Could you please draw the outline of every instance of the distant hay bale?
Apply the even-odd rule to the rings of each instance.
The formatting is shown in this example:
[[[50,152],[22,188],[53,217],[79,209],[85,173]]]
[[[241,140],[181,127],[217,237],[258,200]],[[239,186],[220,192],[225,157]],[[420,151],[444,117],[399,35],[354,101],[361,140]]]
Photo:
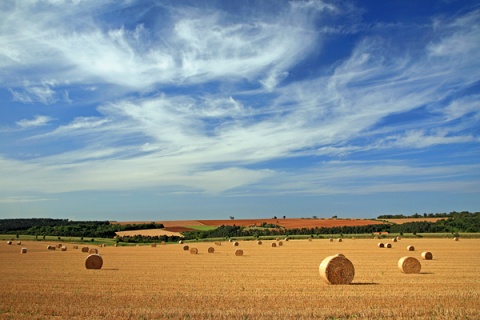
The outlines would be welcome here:
[[[163,241],[162,240],[161,245],[166,245],[166,243],[167,242]]]
[[[208,249],[208,253],[214,253],[215,250],[214,247],[209,247]]]
[[[319,270],[321,278],[328,284],[350,284],[353,280],[355,274],[355,270],[353,265],[351,261],[342,255],[338,254],[336,255],[327,257],[323,260],[319,266]]]
[[[114,247],[118,247],[118,243],[116,243],[115,242]]]
[[[455,240],[453,241],[459,241],[459,238],[457,237],[452,238]]]
[[[280,241],[280,239],[278,238],[276,238],[276,241]]]
[[[57,244],[56,246],[57,248],[61,248],[62,246],[62,244]]]
[[[375,237],[373,238],[377,240],[381,238],[377,236],[375,236]]]
[[[78,245],[74,245],[73,248],[74,249],[78,249]]]
[[[396,237],[397,240],[401,240],[402,239],[401,236]]]
[[[88,252],[91,254],[98,254],[98,250],[95,248],[91,248]]]
[[[411,273],[420,273],[421,267],[421,265],[419,261],[415,258],[406,256],[407,257],[402,257],[398,262],[398,268],[404,273],[410,274]]]
[[[233,240],[231,239],[227,240],[230,242],[233,242]]]
[[[423,252],[421,255],[424,261],[425,260],[432,260],[433,258],[433,256],[431,252]]]
[[[343,241],[342,238],[338,238],[337,241],[338,242],[342,242]]]
[[[289,241],[289,238],[287,237],[283,240],[285,241]]]
[[[184,251],[188,251],[189,250],[189,246],[188,245],[184,245],[183,248]]]
[[[239,244],[239,243],[235,241],[234,243],[233,241],[233,246],[238,246]]]
[[[89,252],[89,247],[82,247],[82,252],[87,253]]]
[[[23,247],[21,250],[22,255],[23,254],[27,253],[27,248]]]
[[[158,245],[156,243],[152,243],[151,246],[152,247],[156,247]]]
[[[379,243],[376,245],[380,248],[384,248],[384,243]]]
[[[179,240],[178,242],[179,244],[183,244],[185,242],[183,240]]]
[[[66,246],[62,246],[61,249],[61,251],[67,251],[67,247]]]
[[[392,248],[392,244],[390,243],[388,243],[384,246],[387,248]]]
[[[309,242],[313,242],[311,241],[314,239],[310,238],[308,240]]]
[[[283,246],[283,242],[281,241],[279,241],[278,244],[278,246]]]
[[[7,245],[12,245],[12,241],[7,241]]]
[[[274,241],[271,245],[271,247],[277,247],[277,245]]]
[[[21,245],[21,241],[17,241],[17,245]]]
[[[216,240],[215,245],[220,246],[221,246],[221,242],[217,241]]]
[[[397,242],[397,238],[393,238],[392,241],[393,242]]]
[[[415,250],[414,246],[410,245],[408,247],[407,245],[407,250],[410,251],[415,251]]]
[[[356,237],[352,237],[352,240],[356,240]]]
[[[235,251],[235,255],[238,256],[243,256],[243,250],[239,249]]]
[[[333,238],[330,238],[329,241],[332,242],[334,241]]]
[[[190,248],[190,254],[198,254],[198,249],[196,248]]]
[[[85,263],[86,270],[87,269],[101,269],[103,265],[103,260],[101,256],[97,254],[91,254],[86,258]]]
[[[49,245],[48,247],[47,245],[47,250],[56,250],[56,247],[51,245]]]
[[[257,241],[258,246],[259,245],[262,245],[262,241],[258,240],[260,241]]]

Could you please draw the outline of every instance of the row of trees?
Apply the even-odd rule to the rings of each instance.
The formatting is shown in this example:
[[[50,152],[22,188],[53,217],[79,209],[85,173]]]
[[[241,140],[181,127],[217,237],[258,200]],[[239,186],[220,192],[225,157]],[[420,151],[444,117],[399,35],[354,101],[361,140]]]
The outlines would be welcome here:
[[[459,212],[453,211],[449,213],[426,213],[420,214],[416,213],[412,215],[408,216],[402,215],[403,214],[395,215],[381,215],[376,218],[379,219],[394,219],[415,218],[445,218],[449,217],[454,218],[459,218],[471,216],[480,215],[480,212],[476,212],[472,213],[468,211],[463,211]]]

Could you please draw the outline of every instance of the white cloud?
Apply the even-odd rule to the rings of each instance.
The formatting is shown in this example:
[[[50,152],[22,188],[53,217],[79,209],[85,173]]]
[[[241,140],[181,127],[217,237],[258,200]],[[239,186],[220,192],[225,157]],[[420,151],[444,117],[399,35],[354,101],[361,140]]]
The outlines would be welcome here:
[[[27,119],[23,119],[17,122],[17,125],[24,129],[26,128],[30,128],[35,127],[44,126],[48,124],[52,121],[54,120],[54,119],[48,116],[37,115],[34,119],[29,120]]]

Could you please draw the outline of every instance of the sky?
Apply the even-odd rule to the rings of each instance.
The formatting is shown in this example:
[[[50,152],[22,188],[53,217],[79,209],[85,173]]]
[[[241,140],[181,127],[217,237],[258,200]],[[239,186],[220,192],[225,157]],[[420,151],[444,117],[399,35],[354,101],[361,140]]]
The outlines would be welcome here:
[[[408,0],[376,1],[303,1],[259,0],[231,1],[39,0],[19,1],[0,1],[0,218],[46,217],[79,220],[168,220],[288,217],[319,217],[374,218],[382,214],[406,214],[480,210],[480,5],[475,1],[426,1]]]

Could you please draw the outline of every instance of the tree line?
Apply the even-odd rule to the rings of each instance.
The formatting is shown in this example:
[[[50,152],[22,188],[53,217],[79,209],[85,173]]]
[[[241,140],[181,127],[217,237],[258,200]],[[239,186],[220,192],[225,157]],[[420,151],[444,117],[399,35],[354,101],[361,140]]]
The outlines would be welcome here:
[[[463,211],[459,212],[453,211],[449,213],[444,212],[442,213],[424,213],[422,214],[416,213],[412,215],[408,216],[409,215],[406,216],[402,214],[394,215],[381,215],[376,218],[380,220],[387,219],[396,219],[417,218],[449,218],[447,217],[455,218],[459,218],[478,215],[480,214],[480,212],[476,212],[472,213],[468,211]]]

